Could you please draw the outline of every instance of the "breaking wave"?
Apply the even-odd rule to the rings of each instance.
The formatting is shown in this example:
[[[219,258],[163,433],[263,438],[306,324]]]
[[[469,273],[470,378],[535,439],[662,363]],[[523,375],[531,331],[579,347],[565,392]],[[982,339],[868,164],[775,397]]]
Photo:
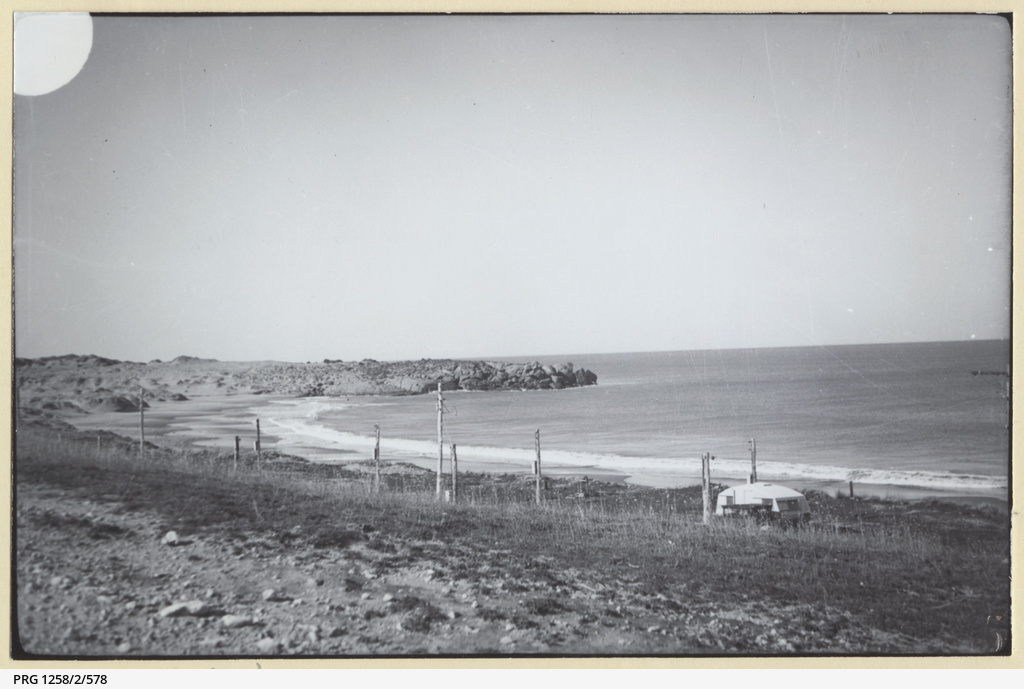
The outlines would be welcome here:
[[[1008,480],[1004,477],[941,471],[856,468],[841,466],[771,461],[758,461],[758,478],[762,480],[795,482],[800,480],[827,483],[848,482],[913,489],[979,493],[1008,490]],[[672,484],[689,485],[701,476],[700,456],[678,458],[633,456],[549,449],[543,449],[542,460],[548,470],[617,472],[626,475],[658,476],[660,485]],[[331,429],[321,424],[321,415],[314,409],[301,418],[280,417],[268,419],[276,427],[275,432],[329,451],[365,453],[369,458],[376,441],[375,437]],[[459,460],[494,465],[494,471],[529,471],[535,458],[535,449],[458,444]],[[381,439],[381,455],[399,460],[437,457],[437,441],[387,437]],[[749,460],[717,459],[711,464],[714,477],[723,480],[745,478],[750,469]],[[335,402],[328,409],[335,411],[339,408]]]

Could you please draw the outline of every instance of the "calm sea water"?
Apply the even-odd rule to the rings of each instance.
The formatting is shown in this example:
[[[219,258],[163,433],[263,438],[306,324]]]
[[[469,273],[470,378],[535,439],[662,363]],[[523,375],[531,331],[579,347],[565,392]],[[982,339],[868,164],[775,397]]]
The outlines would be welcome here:
[[[622,474],[646,485],[691,485],[700,475],[700,455],[708,451],[716,457],[711,468],[716,480],[745,478],[750,469],[749,439],[756,439],[758,478],[801,485],[855,482],[862,484],[1007,497],[1010,458],[1005,375],[971,375],[975,371],[1006,372],[1011,348],[1005,341],[956,342],[537,357],[544,362],[572,361],[599,374],[598,386],[557,391],[445,392],[444,444],[457,443],[460,468],[528,472],[535,455],[535,431],[540,429],[544,470],[563,473]],[[371,456],[375,423],[381,426],[382,457],[433,466],[437,457],[436,395],[395,398],[313,398],[278,401],[257,411],[280,444],[321,460]]]

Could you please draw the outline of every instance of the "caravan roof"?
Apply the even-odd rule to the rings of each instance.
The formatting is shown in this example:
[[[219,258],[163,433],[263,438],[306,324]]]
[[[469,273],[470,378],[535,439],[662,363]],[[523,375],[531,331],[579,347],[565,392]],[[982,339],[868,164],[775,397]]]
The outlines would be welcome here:
[[[731,513],[747,513],[763,510],[784,514],[793,518],[798,516],[809,515],[810,511],[806,498],[802,493],[784,486],[761,482],[749,484],[741,484],[724,490],[718,495],[716,512],[720,515]]]
[[[735,496],[736,500],[741,502],[747,499],[755,499],[770,498],[774,499],[783,498],[803,497],[803,495],[797,491],[787,487],[770,483],[759,482],[750,484],[741,484],[727,489],[720,494],[731,494]]]

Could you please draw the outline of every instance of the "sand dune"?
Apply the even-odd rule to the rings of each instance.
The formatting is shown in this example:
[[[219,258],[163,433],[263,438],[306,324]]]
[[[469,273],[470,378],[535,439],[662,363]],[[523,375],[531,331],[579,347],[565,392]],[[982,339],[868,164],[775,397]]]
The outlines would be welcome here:
[[[258,362],[225,362],[182,355],[167,363],[158,360],[145,363],[119,361],[93,355],[70,355],[35,359],[17,359],[14,366],[21,406],[81,414],[92,411],[138,411],[140,388],[146,401],[180,401],[191,398],[248,394],[272,394],[301,396],[396,395],[425,393],[437,388],[474,390],[559,388],[596,384],[597,375],[567,362],[559,365],[542,364],[444,360],[383,362],[367,359],[359,362],[327,361],[318,363]]]

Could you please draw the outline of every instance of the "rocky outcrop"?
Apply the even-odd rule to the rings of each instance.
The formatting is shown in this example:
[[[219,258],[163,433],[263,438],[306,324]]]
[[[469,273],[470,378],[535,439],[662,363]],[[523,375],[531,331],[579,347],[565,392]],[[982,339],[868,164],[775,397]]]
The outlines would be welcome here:
[[[556,389],[597,384],[597,374],[584,368],[576,369],[572,363],[545,365],[538,362],[523,364],[502,362],[439,360],[424,359],[419,361],[385,362],[366,360],[355,363],[328,360],[320,364],[267,364],[251,371],[251,384],[281,391],[282,381],[305,381],[305,386],[300,390],[287,390],[306,396],[332,396],[374,394],[396,395],[423,394],[435,391],[440,383],[442,391],[523,390]],[[285,383],[288,388],[295,383]]]
[[[88,399],[85,406],[93,411],[106,412],[134,412],[139,410],[137,400],[132,400],[123,396],[117,395],[110,395]],[[149,408],[149,404],[143,401],[143,408]]]
[[[427,382],[423,392],[435,391],[439,382],[444,389],[479,390],[512,390],[557,389],[597,384],[597,374],[582,368],[574,371],[574,364],[566,363],[559,366],[543,365],[537,362],[526,364],[512,364],[500,362],[475,362],[460,362],[453,367],[447,362],[442,362],[416,380]],[[427,365],[434,362],[420,362]]]

